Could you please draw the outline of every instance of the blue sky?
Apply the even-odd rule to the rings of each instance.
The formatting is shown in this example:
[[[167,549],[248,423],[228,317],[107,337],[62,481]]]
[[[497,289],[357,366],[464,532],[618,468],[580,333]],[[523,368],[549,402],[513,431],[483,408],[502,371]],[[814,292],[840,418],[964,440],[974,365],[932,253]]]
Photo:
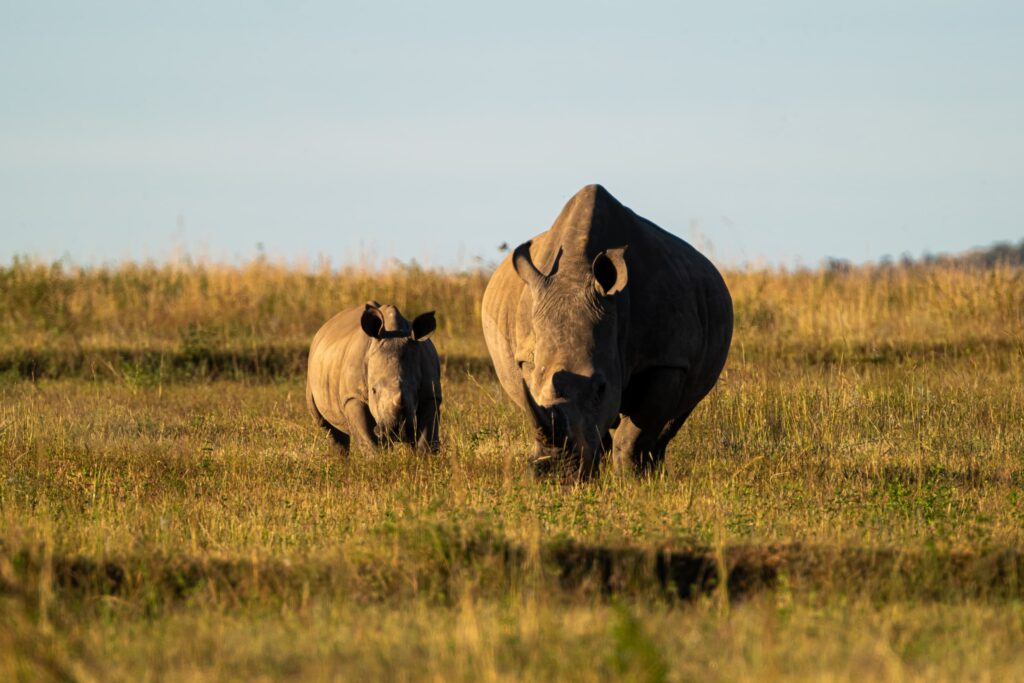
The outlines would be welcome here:
[[[390,257],[443,266],[470,265],[475,255],[493,261],[501,242],[517,243],[548,227],[569,195],[586,183],[600,182],[632,209],[709,251],[721,263],[762,262],[812,265],[829,256],[861,261],[889,254],[953,251],[1024,235],[1024,2],[704,2],[440,3],[259,1],[242,3],[60,2],[0,0],[0,263],[20,254],[85,263],[169,257],[182,251],[216,260],[250,259],[260,243],[271,258],[381,262]]]

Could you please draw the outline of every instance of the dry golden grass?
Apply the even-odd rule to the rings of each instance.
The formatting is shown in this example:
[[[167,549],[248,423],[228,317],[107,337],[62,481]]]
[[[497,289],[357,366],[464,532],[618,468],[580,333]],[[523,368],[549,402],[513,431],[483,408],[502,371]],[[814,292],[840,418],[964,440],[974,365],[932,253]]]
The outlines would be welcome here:
[[[428,309],[438,309],[440,328],[450,353],[484,355],[479,326],[479,306],[488,276],[485,271],[451,273],[399,266],[383,272],[299,268],[257,260],[239,267],[189,262],[175,265],[135,264],[88,268],[20,261],[0,270],[0,341],[6,348],[175,348],[191,339],[221,347],[247,348],[262,344],[306,345],[311,334],[330,314],[372,298],[399,305],[409,316]],[[808,270],[792,272],[761,270],[726,271],[725,275],[734,298],[737,321],[735,353],[771,353],[792,348],[842,350],[912,345],[939,346],[1018,341],[1024,317],[1024,277],[1020,267],[1000,266],[982,270],[943,265],[920,265],[908,267],[861,267],[846,271]]]
[[[455,680],[900,679],[1015,678],[1024,674],[1024,563],[1018,550],[1024,540],[1024,273],[1019,269],[965,270],[942,265],[838,272],[726,272],[737,310],[737,334],[725,375],[670,447],[666,474],[649,482],[607,476],[585,487],[532,480],[526,467],[527,429],[488,371],[476,316],[486,276],[399,269],[384,273],[304,271],[259,261],[245,266],[136,266],[83,270],[17,263],[0,274],[0,679],[108,680],[265,678]],[[399,451],[337,459],[304,413],[300,362],[311,333],[332,312],[371,297],[395,302],[407,313],[438,309],[446,368],[442,454],[430,459]]]

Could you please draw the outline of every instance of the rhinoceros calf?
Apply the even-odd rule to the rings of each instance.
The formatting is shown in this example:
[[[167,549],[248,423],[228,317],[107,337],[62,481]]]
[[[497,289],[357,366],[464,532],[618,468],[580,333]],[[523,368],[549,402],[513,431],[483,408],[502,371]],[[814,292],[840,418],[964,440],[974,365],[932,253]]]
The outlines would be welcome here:
[[[415,444],[418,448],[436,451],[439,445],[438,428],[441,396],[439,358],[430,337],[436,326],[434,312],[424,313],[409,323],[396,307],[372,302],[339,313],[326,322],[315,335],[309,352],[306,395],[309,411],[319,425],[327,429],[338,449],[347,452],[353,435],[362,445],[372,448],[384,442],[394,441]]]
[[[713,388],[726,360],[732,336],[733,317],[731,297],[717,268],[690,245],[623,206],[601,186],[591,184],[570,199],[550,229],[521,245],[499,265],[489,282],[482,301],[482,324],[487,347],[504,390],[529,415],[539,443],[533,459],[537,471],[572,470],[585,477],[597,473],[603,451],[612,450],[614,465],[645,473],[663,464],[666,447],[700,400]]]

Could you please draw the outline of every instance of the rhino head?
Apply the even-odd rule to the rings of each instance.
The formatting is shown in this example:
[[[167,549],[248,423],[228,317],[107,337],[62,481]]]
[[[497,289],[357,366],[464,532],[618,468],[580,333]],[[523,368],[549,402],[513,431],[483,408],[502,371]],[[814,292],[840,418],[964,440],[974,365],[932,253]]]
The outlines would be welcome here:
[[[417,345],[430,337],[436,327],[436,319],[433,311],[419,315],[411,323],[403,317],[396,307],[368,302],[360,319],[361,329],[371,340],[366,354],[368,407],[376,423],[377,436],[385,440],[414,443],[414,426],[423,379],[422,358]]]
[[[516,274],[527,284],[533,304],[528,314],[530,332],[518,347],[515,359],[522,376],[540,447],[535,464],[540,472],[559,466],[565,473],[574,471],[585,478],[597,473],[602,453],[607,447],[609,431],[618,421],[623,382],[618,333],[618,295],[627,286],[628,278],[624,247],[602,250],[591,261],[559,272],[560,249],[548,274],[541,273],[532,262],[528,242],[515,249],[512,261]]]

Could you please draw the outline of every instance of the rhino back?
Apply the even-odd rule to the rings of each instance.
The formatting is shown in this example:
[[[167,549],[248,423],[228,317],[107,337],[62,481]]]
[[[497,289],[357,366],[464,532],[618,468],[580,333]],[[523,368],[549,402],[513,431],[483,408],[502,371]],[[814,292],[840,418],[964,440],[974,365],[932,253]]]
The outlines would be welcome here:
[[[308,363],[307,383],[318,411],[329,423],[343,429],[348,425],[344,414],[344,403],[352,397],[366,402],[367,398],[366,375],[366,354],[370,341],[361,329],[360,320],[364,307],[359,306],[339,313],[326,322],[315,335],[310,348]]]

